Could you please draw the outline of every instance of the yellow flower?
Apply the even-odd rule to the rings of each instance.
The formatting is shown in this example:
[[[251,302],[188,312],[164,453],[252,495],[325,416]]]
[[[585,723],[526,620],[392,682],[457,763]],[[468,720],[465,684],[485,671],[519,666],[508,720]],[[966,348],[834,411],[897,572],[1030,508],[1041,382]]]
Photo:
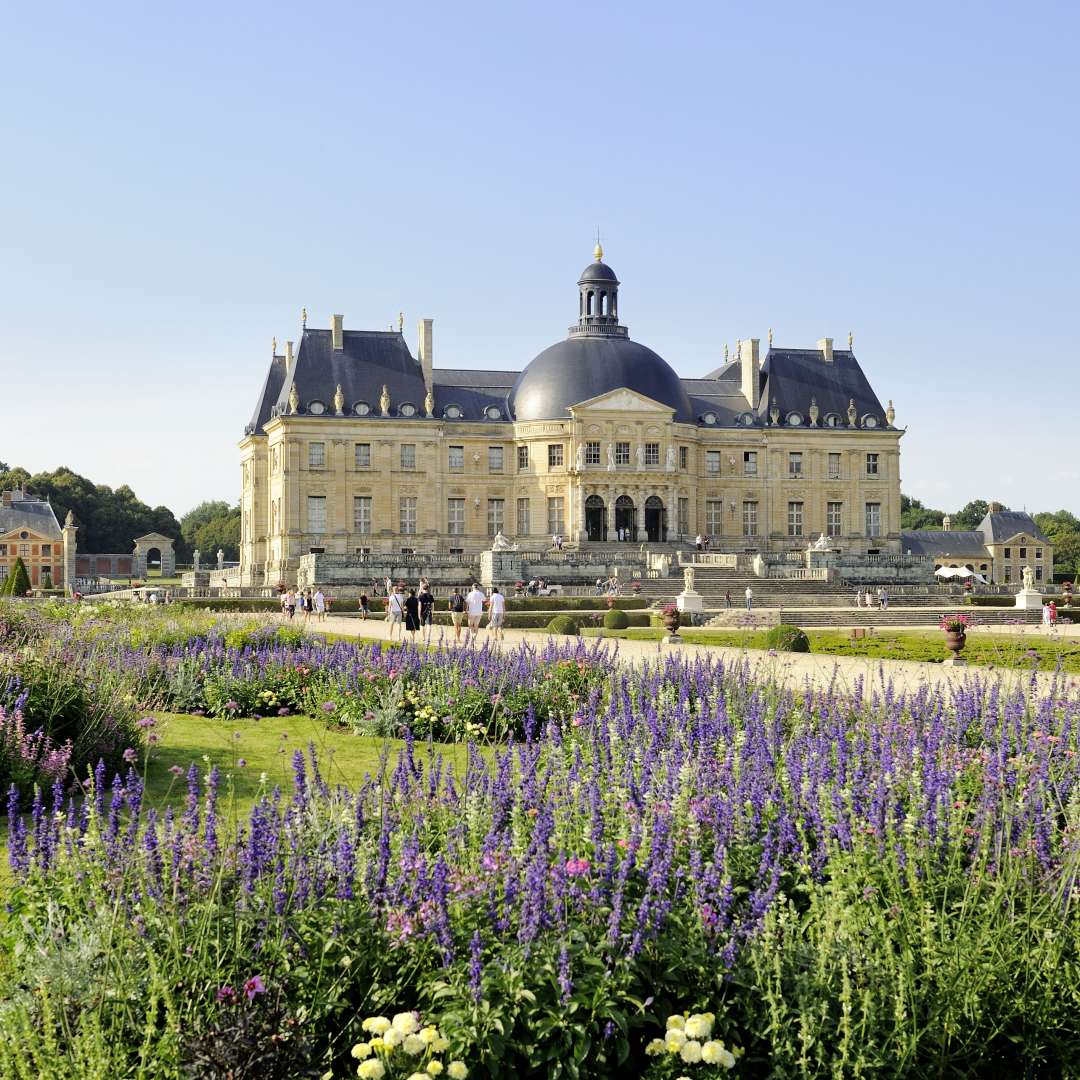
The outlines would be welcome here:
[[[429,1062],[426,1067],[428,1075],[433,1077],[439,1075],[443,1072],[444,1068],[441,1062],[436,1059]]]
[[[687,1040],[681,1031],[673,1029],[668,1032],[665,1041],[666,1050],[670,1053],[678,1053]]]
[[[362,1060],[368,1058],[372,1052],[372,1048],[366,1043],[360,1043],[352,1047],[351,1054],[353,1058]]]
[[[363,1062],[358,1066],[357,1075],[361,1080],[382,1080],[386,1072],[385,1067],[381,1061],[375,1058]]]
[[[685,1018],[680,1014],[674,1014],[668,1017],[666,1026],[668,1030],[676,1029],[681,1030],[685,1025]]]
[[[422,1073],[416,1072],[408,1076],[407,1080],[429,1080],[429,1076],[426,1072]]]
[[[366,1018],[361,1025],[363,1030],[377,1035],[381,1035],[391,1027],[391,1021],[385,1017],[379,1016]]]
[[[694,1039],[708,1039],[711,1034],[712,1024],[711,1020],[704,1015],[695,1014],[689,1017],[686,1021],[684,1029],[688,1037]]]
[[[735,1056],[725,1048],[722,1048],[719,1064],[724,1068],[728,1070],[734,1068],[736,1061]]]
[[[459,1060],[451,1061],[447,1068],[447,1074],[450,1080],[465,1080],[468,1074],[468,1070],[465,1064]]]
[[[449,1043],[445,1038],[439,1035],[430,1043],[431,1049],[434,1053],[441,1053],[449,1048]]]
[[[386,1031],[382,1037],[383,1042],[385,1047],[391,1049],[401,1044],[404,1037],[402,1033],[395,1027],[391,1027]]]
[[[706,1063],[712,1065],[719,1064],[724,1047],[722,1042],[711,1040],[704,1043],[701,1048],[701,1060]]]
[[[696,1040],[689,1040],[684,1043],[679,1052],[682,1059],[688,1063],[696,1063],[701,1061],[701,1043]]]
[[[392,1022],[392,1026],[403,1036],[415,1033],[419,1028],[419,1023],[415,1014],[411,1012],[406,1012],[395,1015]]]
[[[424,1041],[426,1045],[430,1045],[439,1038],[438,1028],[433,1025],[429,1025],[420,1032],[420,1036]]]
[[[427,1045],[421,1036],[414,1033],[406,1036],[403,1041],[402,1046],[403,1050],[411,1056],[416,1056],[422,1054],[426,1049]]]
[[[665,1044],[663,1039],[655,1038],[645,1046],[645,1053],[650,1056],[656,1056],[662,1054],[665,1050]]]

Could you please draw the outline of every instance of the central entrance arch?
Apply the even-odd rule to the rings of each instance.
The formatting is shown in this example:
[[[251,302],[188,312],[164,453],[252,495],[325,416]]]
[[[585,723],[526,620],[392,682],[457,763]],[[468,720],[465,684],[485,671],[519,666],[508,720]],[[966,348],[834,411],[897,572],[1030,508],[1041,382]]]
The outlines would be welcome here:
[[[616,499],[615,508],[615,526],[617,534],[621,530],[625,530],[624,536],[628,534],[630,540],[636,540],[636,509],[633,501],[628,495],[621,495]]]
[[[588,497],[585,502],[585,524],[587,539],[591,541],[602,541],[607,539],[607,520],[606,507],[602,497],[594,494]]]
[[[667,527],[666,510],[662,500],[656,496],[651,496],[646,499],[644,506],[645,528],[647,537],[650,542],[661,542],[666,539]]]

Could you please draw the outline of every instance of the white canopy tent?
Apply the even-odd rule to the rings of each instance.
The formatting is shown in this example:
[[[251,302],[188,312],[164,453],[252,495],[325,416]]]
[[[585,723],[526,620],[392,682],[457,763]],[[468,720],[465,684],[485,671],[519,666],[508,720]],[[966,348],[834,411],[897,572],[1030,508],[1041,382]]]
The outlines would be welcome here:
[[[984,584],[987,583],[987,579],[983,576],[966,567],[956,567],[942,566],[935,570],[935,576],[945,579],[964,578],[973,578],[977,581]]]

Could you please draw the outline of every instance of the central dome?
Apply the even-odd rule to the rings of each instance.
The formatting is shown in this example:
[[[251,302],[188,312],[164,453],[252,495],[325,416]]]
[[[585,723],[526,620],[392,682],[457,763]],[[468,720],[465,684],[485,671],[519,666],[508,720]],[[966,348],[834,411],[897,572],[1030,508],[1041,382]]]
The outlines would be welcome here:
[[[628,338],[626,328],[618,324],[617,292],[619,283],[612,269],[602,262],[602,250],[598,243],[594,261],[579,278],[579,320],[566,340],[553,345],[536,356],[518,377],[507,399],[513,417],[520,421],[554,419],[569,416],[570,406],[624,387],[673,408],[675,420],[693,422],[693,409],[678,374],[654,351]]]

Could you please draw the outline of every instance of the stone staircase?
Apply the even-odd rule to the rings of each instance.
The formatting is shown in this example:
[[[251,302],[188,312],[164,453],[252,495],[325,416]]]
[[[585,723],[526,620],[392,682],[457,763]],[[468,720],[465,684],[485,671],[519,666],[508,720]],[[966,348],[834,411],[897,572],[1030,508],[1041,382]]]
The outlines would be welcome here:
[[[870,608],[756,608],[749,613],[733,609],[713,614],[704,625],[712,627],[769,626],[782,622],[806,629],[864,627],[882,629],[917,626],[936,627],[943,615],[961,613],[969,615],[975,624],[985,626],[999,626],[1005,631],[1009,626],[1038,624],[1041,620],[1040,611],[1026,611],[1009,608],[966,608],[961,605],[916,606],[891,605],[885,610]]]

